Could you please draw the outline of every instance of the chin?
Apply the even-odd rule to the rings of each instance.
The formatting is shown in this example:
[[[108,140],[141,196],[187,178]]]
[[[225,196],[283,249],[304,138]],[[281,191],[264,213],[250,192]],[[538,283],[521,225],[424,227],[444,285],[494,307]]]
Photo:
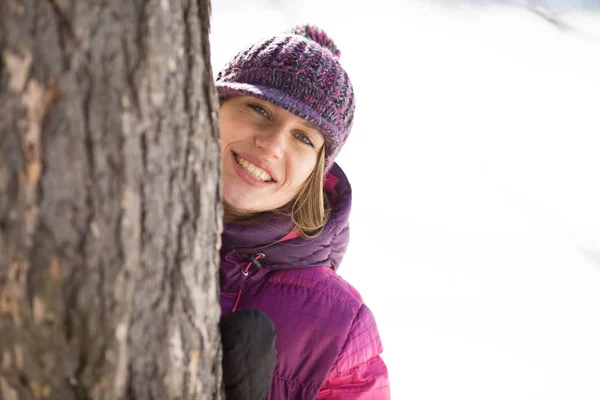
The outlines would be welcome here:
[[[224,202],[227,207],[239,213],[252,213],[265,212],[273,210],[280,207],[280,205],[267,205],[263,203],[259,204],[255,204],[254,202],[236,201],[230,201],[224,198]]]
[[[226,206],[235,210],[239,212],[254,212],[258,211],[256,205],[249,201],[245,201],[236,196],[227,196],[225,192],[223,196],[223,201]]]
[[[256,193],[246,188],[234,187],[227,187],[224,184],[223,189],[223,202],[229,207],[234,209],[239,212],[262,212],[274,210],[288,203],[291,199],[279,202],[266,202],[269,200],[275,200],[273,195],[270,195],[262,193]],[[257,201],[257,197],[263,199],[262,201]],[[240,193],[245,193],[241,197]]]

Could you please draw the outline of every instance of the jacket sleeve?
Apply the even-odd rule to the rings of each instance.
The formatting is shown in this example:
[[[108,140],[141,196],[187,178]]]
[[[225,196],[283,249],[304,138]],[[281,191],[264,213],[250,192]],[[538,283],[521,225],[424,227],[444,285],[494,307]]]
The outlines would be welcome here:
[[[275,367],[277,353],[274,347],[275,339],[275,330],[272,322],[266,314],[251,308],[236,311],[222,316],[220,323],[220,329],[223,353],[222,364],[223,378],[227,400],[263,400],[267,398],[269,383]]]
[[[365,400],[370,399],[387,400],[391,398],[387,368],[380,356],[382,349],[381,342],[374,318],[370,310],[363,304],[354,320],[343,348],[330,372],[328,377],[318,394],[317,400],[333,400],[337,399],[352,400]]]

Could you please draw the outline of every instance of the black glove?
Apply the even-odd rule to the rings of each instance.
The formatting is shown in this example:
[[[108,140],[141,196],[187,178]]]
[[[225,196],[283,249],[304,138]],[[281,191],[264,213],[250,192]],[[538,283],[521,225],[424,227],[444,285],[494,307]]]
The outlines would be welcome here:
[[[242,309],[221,317],[220,326],[223,349],[223,359],[222,364],[224,381],[227,400],[262,400],[266,399],[270,385],[270,380],[274,370],[277,352],[274,347],[275,339],[275,330],[272,322],[266,314],[254,309]]]

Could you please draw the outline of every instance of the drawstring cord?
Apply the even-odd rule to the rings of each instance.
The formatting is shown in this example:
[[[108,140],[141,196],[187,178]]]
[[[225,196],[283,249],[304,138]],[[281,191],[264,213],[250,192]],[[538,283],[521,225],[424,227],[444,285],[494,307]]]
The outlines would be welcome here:
[[[265,257],[265,253],[258,253],[251,257],[251,259],[246,266],[242,270],[242,275],[247,276],[249,275],[249,271],[252,265],[254,265],[258,268],[262,267],[261,266],[260,262],[258,260]],[[242,294],[242,286],[238,291],[236,298],[236,300],[233,307],[232,312],[235,312],[239,304],[240,299]]]

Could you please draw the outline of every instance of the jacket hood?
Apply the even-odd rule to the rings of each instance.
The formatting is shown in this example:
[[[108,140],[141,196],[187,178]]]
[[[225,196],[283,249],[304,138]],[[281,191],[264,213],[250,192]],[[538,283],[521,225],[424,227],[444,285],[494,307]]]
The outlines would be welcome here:
[[[236,264],[244,260],[248,260],[258,253],[263,253],[264,257],[260,260],[260,264],[269,270],[279,270],[328,266],[336,270],[341,263],[349,241],[349,230],[348,221],[351,208],[351,186],[346,176],[340,167],[335,163],[326,177],[324,187],[331,209],[331,216],[319,236],[312,239],[307,239],[300,237],[287,240],[282,240],[290,233],[294,225],[289,216],[269,216],[257,222],[249,223],[230,223],[224,224],[221,253],[222,268],[230,262]]]

